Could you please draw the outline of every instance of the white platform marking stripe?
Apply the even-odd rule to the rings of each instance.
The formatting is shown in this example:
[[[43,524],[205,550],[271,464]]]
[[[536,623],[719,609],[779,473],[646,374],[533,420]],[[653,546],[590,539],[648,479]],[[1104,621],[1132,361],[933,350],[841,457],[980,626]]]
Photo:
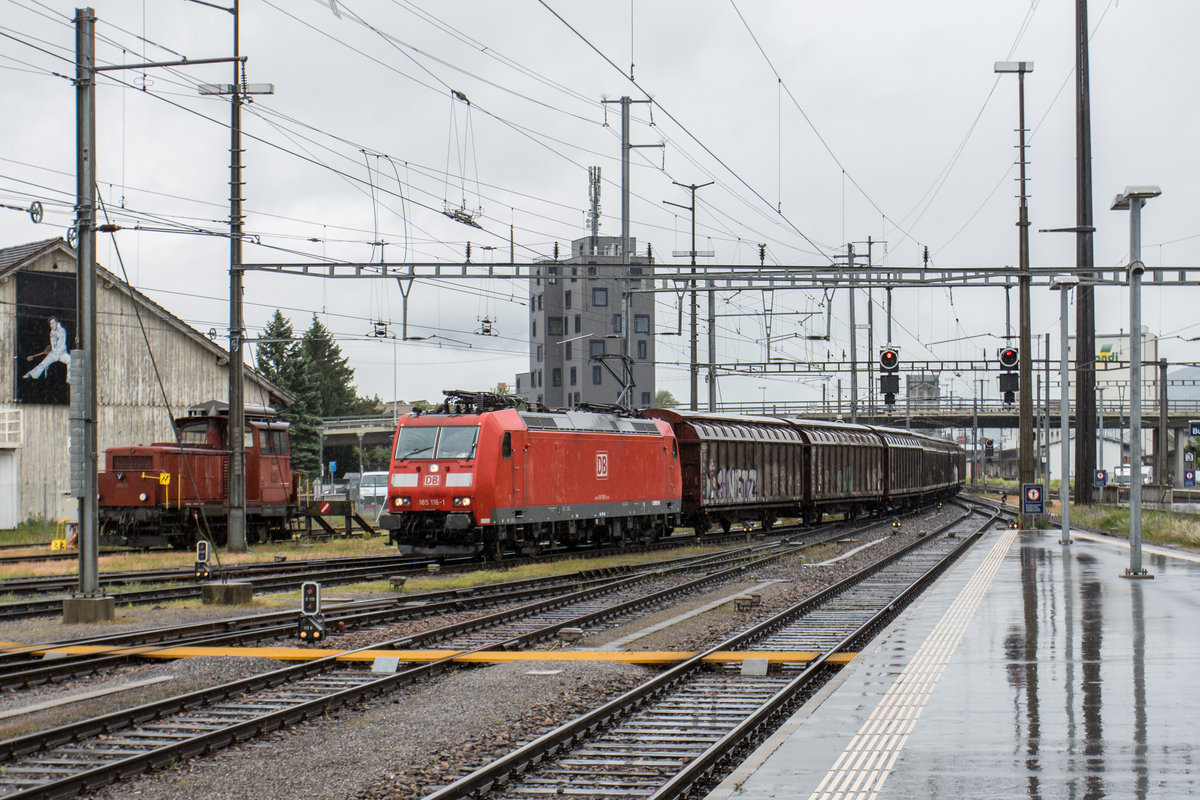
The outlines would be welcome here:
[[[874,800],[882,788],[908,738],[961,640],[968,625],[1016,537],[1015,530],[1003,535],[936,625],[912,660],[897,677],[808,800]]]

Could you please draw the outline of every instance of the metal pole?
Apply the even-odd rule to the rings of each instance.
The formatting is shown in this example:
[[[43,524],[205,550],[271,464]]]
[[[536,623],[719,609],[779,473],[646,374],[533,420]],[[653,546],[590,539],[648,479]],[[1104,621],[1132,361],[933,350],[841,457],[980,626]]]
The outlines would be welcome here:
[[[1094,287],[1085,272],[1076,291],[1076,350],[1075,385],[1076,477],[1075,496],[1077,504],[1090,504],[1096,499],[1091,477],[1097,462],[1091,441],[1097,430],[1096,403]],[[1094,235],[1092,231],[1093,221],[1090,118],[1089,59],[1087,0],[1077,0],[1075,34],[1076,55],[1077,211],[1077,266],[1087,268],[1094,266]]]
[[[96,201],[95,50],[95,11],[90,7],[76,10],[76,51],[77,171],[77,276],[78,340],[83,356],[81,363],[69,365],[71,370],[79,370],[83,391],[81,414],[83,471],[78,502],[79,535],[79,593],[86,598],[100,595],[98,575],[97,418],[96,264],[95,259]]]
[[[858,383],[857,368],[856,325],[856,302],[854,282],[852,277],[848,292],[849,304],[850,346],[850,421],[853,424],[857,422]],[[847,245],[848,249],[848,264],[851,276],[855,266],[855,258],[854,247],[852,243]]]
[[[1061,471],[1060,496],[1062,529],[1060,543],[1067,544],[1071,543],[1070,532],[1070,498],[1069,494],[1070,474],[1069,421],[1069,396],[1068,383],[1069,379],[1067,346],[1069,333],[1069,286],[1061,283],[1060,332],[1060,436]],[[1047,364],[1049,361],[1049,353],[1047,349]],[[1050,410],[1047,404],[1047,418]]]
[[[1098,432],[1099,432],[1096,458],[1097,470],[1104,470],[1104,461],[1103,457],[1104,451],[1104,441],[1105,431],[1103,419],[1103,389],[1097,389],[1098,401],[1097,417],[1098,419]]]
[[[622,279],[622,338],[624,355],[628,356],[632,355],[631,338],[632,329],[630,317],[632,303],[630,269],[631,260],[630,253],[630,158],[631,154],[630,137],[630,113],[631,99],[624,95],[621,99],[622,127],[622,223],[621,233],[623,274]],[[628,375],[619,402],[627,406],[632,406],[632,367],[628,362],[624,362]]]
[[[707,281],[708,290],[708,406],[708,412],[715,412],[716,408],[717,383],[716,376],[716,319],[715,282],[711,279]]]
[[[1044,382],[1045,386],[1044,403],[1045,412],[1042,420],[1043,428],[1043,438],[1045,442],[1045,460],[1046,488],[1049,489],[1050,455],[1049,437],[1050,433],[1050,362],[1050,333],[1044,334],[1045,351]]]
[[[229,475],[227,546],[230,552],[244,552],[247,548],[245,494],[244,412],[245,408],[243,378],[244,345],[242,247],[243,222],[241,125],[242,81],[238,73],[239,61],[233,61],[233,92],[231,96],[230,243],[230,318],[229,415],[228,427],[231,452]],[[233,0],[234,58],[239,57],[239,0]]]
[[[1030,291],[1031,279],[1029,272],[1029,226],[1026,184],[1026,148],[1024,94],[1024,70],[1018,73],[1019,99],[1019,168],[1020,182],[1019,241],[1019,361],[1020,382],[1019,403],[1019,436],[1018,451],[1020,483],[1033,482],[1032,370],[1031,347]]]
[[[1130,453],[1130,566],[1125,574],[1136,578],[1148,575],[1142,565],[1141,530],[1142,503],[1141,454],[1142,419],[1141,400],[1142,391],[1141,376],[1142,345],[1141,340],[1141,283],[1144,266],[1141,261],[1141,246],[1140,215],[1144,200],[1139,197],[1131,197],[1129,201],[1130,221],[1130,269],[1129,273],[1130,295],[1130,428],[1131,434]]]
[[[979,397],[976,395],[973,406],[973,440],[972,461],[973,465],[972,476],[972,486],[978,486],[979,460],[978,448],[979,434],[978,415]]]
[[[1158,433],[1158,438],[1156,450],[1156,481],[1159,486],[1164,488],[1163,502],[1165,502],[1165,488],[1168,484],[1167,475],[1167,418],[1168,408],[1167,385],[1167,372],[1168,364],[1166,359],[1160,359],[1158,375],[1159,408]]]

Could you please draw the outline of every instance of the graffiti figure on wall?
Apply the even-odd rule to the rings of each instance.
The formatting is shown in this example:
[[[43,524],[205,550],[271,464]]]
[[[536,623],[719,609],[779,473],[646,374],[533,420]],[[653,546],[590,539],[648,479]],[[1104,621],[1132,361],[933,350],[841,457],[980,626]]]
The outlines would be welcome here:
[[[32,361],[40,357],[43,359],[34,367],[22,376],[28,379],[40,379],[52,364],[59,363],[66,365],[69,374],[71,357],[67,348],[67,332],[55,317],[49,317],[49,342],[46,348],[39,352],[26,357],[26,361]]]

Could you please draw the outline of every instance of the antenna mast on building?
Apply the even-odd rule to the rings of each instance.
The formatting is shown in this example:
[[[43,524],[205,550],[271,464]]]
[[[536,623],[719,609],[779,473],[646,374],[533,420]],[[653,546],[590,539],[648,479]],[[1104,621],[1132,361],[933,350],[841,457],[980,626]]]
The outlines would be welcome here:
[[[601,168],[597,166],[589,167],[589,209],[587,213],[587,223],[590,228],[590,234],[594,241],[599,232],[601,209],[600,199],[601,187]]]

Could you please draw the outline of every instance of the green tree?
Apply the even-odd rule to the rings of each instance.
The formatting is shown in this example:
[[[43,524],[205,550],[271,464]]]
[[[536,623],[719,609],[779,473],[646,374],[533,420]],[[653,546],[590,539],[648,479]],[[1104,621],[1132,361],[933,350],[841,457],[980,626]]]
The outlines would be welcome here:
[[[659,391],[655,394],[653,406],[657,408],[675,408],[679,403],[670,391],[665,389]]]
[[[255,355],[256,367],[267,379],[283,387],[285,379],[283,375],[295,353],[294,330],[290,320],[283,316],[278,308],[263,330]]]

